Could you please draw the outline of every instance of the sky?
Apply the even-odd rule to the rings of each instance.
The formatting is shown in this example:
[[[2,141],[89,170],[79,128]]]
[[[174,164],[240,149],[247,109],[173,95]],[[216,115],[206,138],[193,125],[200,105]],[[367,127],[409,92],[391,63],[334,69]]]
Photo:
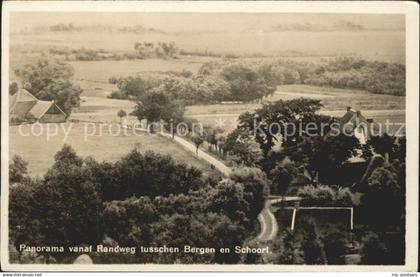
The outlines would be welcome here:
[[[80,12],[76,13],[64,12],[21,12],[11,14],[11,31],[18,31],[24,28],[30,29],[33,27],[54,25],[60,23],[78,25],[95,25],[99,24],[117,26],[125,26],[142,25],[145,27],[159,29],[168,32],[198,32],[202,31],[209,32],[232,31],[264,30],[278,24],[285,24],[306,23],[326,25],[331,25],[340,20],[350,21],[355,24],[359,24],[368,29],[404,29],[404,15],[352,14],[313,14],[255,13],[192,13],[159,13],[155,12],[151,13],[110,13]]]

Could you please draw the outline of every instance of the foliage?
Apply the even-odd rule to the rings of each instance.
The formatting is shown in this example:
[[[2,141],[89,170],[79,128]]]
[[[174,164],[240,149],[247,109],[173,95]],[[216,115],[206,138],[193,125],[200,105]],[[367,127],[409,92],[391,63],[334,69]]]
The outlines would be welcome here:
[[[156,45],[152,42],[139,42],[135,43],[134,48],[136,51],[139,59],[151,58],[155,57],[160,58],[176,58],[178,54],[179,50],[175,43],[173,42],[165,43],[167,42],[158,42]]]
[[[298,189],[297,195],[302,197],[301,205],[306,206],[345,206],[343,207],[357,206],[359,203],[359,196],[356,194],[351,192],[349,188],[343,188],[336,190],[329,186],[323,185],[312,186],[314,185],[308,185]]]
[[[103,163],[93,163],[89,169],[95,180],[101,180],[102,186],[102,192],[104,200],[122,200],[133,195],[138,197],[143,196],[155,197],[160,195],[167,196],[171,194],[187,193],[196,190],[202,186],[203,184],[201,179],[202,175],[201,171],[194,167],[189,167],[181,163],[176,163],[170,156],[164,156],[150,152],[142,154],[134,150],[113,164]]]
[[[319,236],[317,228],[315,222],[311,221],[306,221],[304,229],[305,231],[305,237],[302,243],[302,249],[304,253],[305,264],[317,264],[321,265],[327,263],[326,256],[323,243]]]
[[[12,82],[9,86],[9,95],[14,95],[17,91],[18,93],[18,84],[16,82]]]
[[[363,243],[362,256],[361,263],[365,265],[375,265],[386,264],[385,259],[387,255],[387,249],[385,243],[381,242],[379,237],[376,233],[372,232],[367,233],[363,238]]]
[[[239,223],[237,224],[243,223],[249,213],[249,204],[245,198],[244,187],[243,185],[230,181],[223,181],[219,183],[210,199],[210,210],[217,213],[224,213],[231,221]]]
[[[322,136],[304,138],[303,141],[296,146],[292,146],[285,149],[285,153],[296,163],[305,167],[310,173],[312,181],[315,181],[318,173],[319,181],[328,184],[333,184],[340,185],[336,183],[341,177],[337,175],[342,167],[348,160],[350,158],[357,155],[357,150],[360,146],[358,139],[353,136],[341,134],[335,136],[330,136],[320,137]]]
[[[301,247],[301,237],[289,230],[285,230],[274,243],[273,250],[276,254],[273,258],[273,263],[278,264],[304,264],[304,253]]]
[[[248,112],[241,115],[240,114],[238,128],[243,133],[254,136],[256,141],[260,145],[265,158],[277,142],[285,145],[297,142],[298,137],[302,135],[298,130],[293,131],[291,128],[299,126],[302,121],[303,126],[302,129],[306,129],[304,123],[312,121],[316,117],[315,112],[319,110],[322,106],[319,100],[315,100],[300,98],[286,101],[280,100],[272,103],[264,104],[263,107],[258,109],[253,113]],[[281,142],[278,140],[282,137]]]
[[[270,171],[270,178],[272,182],[271,190],[270,190],[272,194],[277,195],[286,195],[291,185],[293,180],[297,177],[299,173],[295,165],[291,162],[285,161],[281,161],[283,162],[278,163],[274,169]]]
[[[345,264],[344,256],[347,252],[347,245],[349,242],[345,235],[339,230],[335,230],[322,238],[326,255],[327,260],[329,265],[340,265]]]
[[[104,219],[105,233],[117,241],[121,246],[146,245],[150,243],[153,239],[153,235],[151,232],[151,223],[157,220],[158,215],[154,206],[149,197],[142,197],[137,198],[135,197],[126,198],[125,200],[106,202],[104,204]]]
[[[364,190],[364,194],[361,199],[362,203],[360,220],[376,230],[384,230],[393,226],[399,228],[404,228],[405,200],[405,179],[403,184],[399,182],[397,171],[392,165],[386,164],[376,168],[367,180],[368,185]],[[386,218],[379,215],[386,214]]]
[[[132,114],[138,117],[139,120],[145,119],[151,123],[157,122],[161,120],[169,123],[172,118],[172,120],[184,117],[183,116],[184,110],[184,106],[180,103],[172,100],[165,92],[157,90],[152,90],[139,99],[141,100],[138,101],[134,111]]]
[[[24,181],[28,176],[28,168],[27,170],[28,163],[20,156],[17,155],[13,156],[12,160],[9,166],[9,181],[11,184],[16,183],[20,183]]]
[[[363,89],[373,93],[395,95],[405,95],[405,66],[401,64],[389,63],[372,61],[368,61],[356,58],[346,57],[341,57],[332,60],[323,65],[319,66],[314,75],[304,81],[306,83],[321,86],[327,86],[339,88],[344,88]]]
[[[127,112],[123,110],[119,110],[117,114],[117,115],[120,119],[120,123],[122,119],[122,118],[127,116]]]
[[[229,178],[236,183],[242,184],[244,188],[245,198],[250,205],[249,214],[246,216],[252,220],[256,219],[258,215],[262,210],[264,208],[266,199],[269,193],[269,182],[265,174],[259,168],[247,167],[243,167],[239,168],[234,168],[234,169]]]
[[[80,104],[80,95],[83,91],[80,87],[76,86],[72,83],[71,79],[74,74],[74,71],[71,65],[61,62],[42,59],[35,63],[26,65],[22,68],[16,70],[15,73],[20,78],[22,83],[27,90],[36,97],[41,100],[54,101],[68,116],[74,107],[78,107]]]
[[[263,158],[263,153],[259,146],[252,136],[249,136],[245,134],[240,134],[240,130],[236,130],[229,134],[226,140],[224,147],[228,152],[232,161],[234,161],[237,165],[248,166],[248,167],[257,166]]]
[[[99,243],[102,237],[102,205],[98,185],[84,178],[82,165],[72,162],[78,160],[65,148],[62,152],[57,153],[55,163],[41,180],[34,179],[10,188],[10,218],[11,238],[17,246],[21,244],[43,246],[59,245],[65,247],[77,245],[93,245]],[[47,255],[53,255],[59,258],[70,253],[43,253]]]
[[[115,163],[104,162],[100,163],[91,158],[81,159],[70,146],[65,146],[55,156],[55,163],[41,179],[28,178],[25,182],[11,187],[10,196],[10,229],[11,240],[18,250],[20,244],[44,246],[49,245],[78,246],[103,244],[109,246],[159,246],[164,245],[178,247],[182,250],[185,245],[197,247],[215,247],[217,252],[200,255],[192,255],[180,252],[164,255],[157,253],[144,255],[139,252],[133,255],[119,254],[91,253],[95,263],[172,263],[176,262],[191,263],[237,263],[242,259],[241,255],[234,253],[234,247],[243,244],[246,238],[253,230],[258,207],[264,202],[260,191],[264,185],[264,177],[260,171],[251,169],[235,175],[234,179],[223,181],[215,185],[202,183],[200,171],[175,162],[170,158],[151,153],[141,154],[135,150]],[[71,262],[74,258],[72,253],[65,251],[65,253],[39,253],[47,256],[54,256],[58,262],[65,263]],[[222,253],[217,250],[223,247],[230,247],[231,253]],[[22,261],[28,260],[18,251],[16,259]],[[41,257],[30,261],[37,263],[45,258]]]

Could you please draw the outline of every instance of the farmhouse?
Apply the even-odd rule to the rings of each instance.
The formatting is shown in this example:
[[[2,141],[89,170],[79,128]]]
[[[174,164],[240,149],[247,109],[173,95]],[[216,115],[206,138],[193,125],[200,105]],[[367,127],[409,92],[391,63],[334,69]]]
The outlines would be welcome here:
[[[339,120],[340,127],[342,132],[345,132],[345,134],[353,134],[359,141],[360,145],[365,145],[372,135],[373,121],[372,119],[367,119],[362,115],[360,111],[355,111],[350,107],[348,107],[346,113]],[[336,172],[337,178],[337,183],[346,186],[353,186],[359,183],[363,178],[366,173],[368,162],[364,158],[360,156],[361,151],[360,149],[358,155],[354,156],[349,159],[348,163],[344,164],[342,168]]]
[[[52,101],[43,101],[39,100],[25,89],[20,89],[14,94],[9,97],[9,108],[10,120],[14,120],[23,121],[32,118],[42,123],[56,123],[65,122],[67,115]]]
[[[355,137],[359,140],[360,144],[364,145],[369,139],[371,135],[371,126],[372,120],[366,118],[362,115],[360,111],[354,111],[351,107],[347,107],[347,111],[339,120],[340,127],[342,132],[346,132],[347,135],[353,133]]]

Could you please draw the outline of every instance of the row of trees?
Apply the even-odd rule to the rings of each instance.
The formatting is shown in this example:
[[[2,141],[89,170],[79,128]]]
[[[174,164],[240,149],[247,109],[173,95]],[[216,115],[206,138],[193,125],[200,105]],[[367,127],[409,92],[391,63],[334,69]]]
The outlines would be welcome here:
[[[185,104],[208,103],[217,103],[223,101],[250,101],[260,99],[273,93],[275,88],[266,84],[265,80],[261,77],[259,73],[242,65],[234,65],[226,68],[223,74],[201,75],[193,75],[187,71],[179,73],[145,74],[141,74],[135,77],[121,78],[111,77],[110,83],[116,83],[119,90],[110,95],[111,98],[127,99],[138,99],[145,94],[158,90],[166,93],[176,100],[182,100]]]
[[[268,61],[264,60],[225,60],[206,63],[200,68],[197,74],[185,71],[180,73],[142,74],[135,77],[121,78],[112,77],[109,82],[117,84],[119,90],[111,94],[110,98],[131,99],[136,99],[152,90],[161,90],[171,95],[174,99],[183,100],[186,104],[207,103],[217,103],[223,101],[253,101],[260,100],[273,94],[277,86],[288,84],[309,84],[342,88],[360,89],[380,94],[405,95],[405,66],[398,64],[394,64],[379,62],[371,62],[354,58],[338,58],[329,61],[316,64],[281,60]],[[140,48],[146,48],[142,43]]]
[[[159,58],[175,58],[178,56],[179,50],[177,46],[174,42],[157,42],[156,44],[152,42],[139,42],[135,43],[134,48],[136,51],[139,59],[152,58],[154,57]]]
[[[142,154],[134,150],[115,163],[104,162],[100,163],[91,158],[81,159],[70,146],[65,146],[55,156],[55,162],[43,177],[35,179],[28,176],[25,162],[21,158],[15,157],[10,166],[10,237],[12,246],[18,249],[20,244],[41,246],[60,245],[65,247],[103,244],[109,246],[122,246],[138,247],[159,246],[178,247],[182,250],[185,244],[195,247],[231,247],[231,253],[220,253],[201,255],[182,253],[144,255],[138,251],[136,255],[96,253],[92,255],[95,263],[176,263],[238,263],[245,257],[234,253],[234,246],[242,245],[254,228],[257,216],[263,207],[267,193],[266,177],[260,170],[253,168],[236,169],[230,178],[222,180],[204,180],[199,169],[174,162],[171,157],[150,153]],[[71,263],[75,256],[66,249],[65,253],[41,253],[51,262]],[[15,262],[21,262],[28,258],[25,253],[17,253]]]
[[[327,86],[339,88],[348,88],[365,90],[373,93],[380,94],[396,95],[401,96],[405,95],[405,66],[401,64],[381,62],[371,62],[360,59],[348,58],[339,58],[329,62],[326,64],[317,68],[315,74],[304,81],[305,83],[322,86]]]

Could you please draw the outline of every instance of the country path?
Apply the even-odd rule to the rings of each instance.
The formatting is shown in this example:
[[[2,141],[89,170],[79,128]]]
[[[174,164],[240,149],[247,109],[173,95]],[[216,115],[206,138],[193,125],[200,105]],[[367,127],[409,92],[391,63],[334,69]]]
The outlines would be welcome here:
[[[272,204],[279,203],[283,201],[295,201],[300,200],[300,197],[290,196],[271,196],[272,199],[268,199],[264,208],[260,214],[259,213],[258,219],[260,223],[261,229],[259,235],[257,236],[257,240],[262,241],[267,241],[275,239],[279,229],[276,219],[273,213],[271,212],[270,207]]]
[[[264,208],[258,216],[258,218],[261,228],[259,235],[255,238],[259,241],[266,241],[273,240],[276,236],[278,232],[278,225],[275,217],[270,210],[270,205],[276,203],[283,201],[288,201],[297,200],[297,197],[279,197],[267,200]],[[206,161],[212,165],[221,172],[227,177],[232,173],[232,169],[227,166],[216,158],[212,156],[200,149],[199,148],[197,157]],[[183,138],[178,136],[174,136],[173,140],[187,150],[196,155],[196,146],[191,142]],[[159,135],[172,139],[172,135],[168,133],[162,133],[162,131]],[[136,128],[136,130],[147,132],[147,130],[143,128]],[[126,126],[122,126],[126,128]]]

